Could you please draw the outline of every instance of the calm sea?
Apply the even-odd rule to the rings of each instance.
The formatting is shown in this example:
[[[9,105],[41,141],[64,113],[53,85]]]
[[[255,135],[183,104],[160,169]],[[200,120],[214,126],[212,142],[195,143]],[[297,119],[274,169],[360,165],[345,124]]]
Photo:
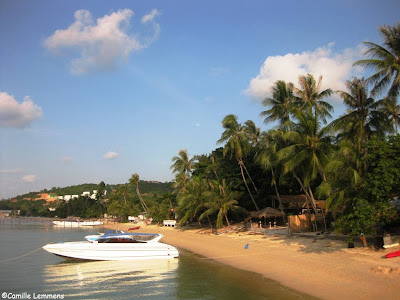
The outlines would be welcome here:
[[[19,297],[35,299],[51,294],[64,299],[246,299],[316,299],[283,287],[277,282],[265,279],[261,276],[253,273],[238,270],[201,257],[188,251],[182,251],[179,259],[150,261],[120,262],[90,262],[68,261],[40,249],[44,245],[51,242],[83,240],[84,236],[95,233],[103,228],[92,229],[74,228],[58,228],[48,224],[0,224],[0,291],[2,298]]]

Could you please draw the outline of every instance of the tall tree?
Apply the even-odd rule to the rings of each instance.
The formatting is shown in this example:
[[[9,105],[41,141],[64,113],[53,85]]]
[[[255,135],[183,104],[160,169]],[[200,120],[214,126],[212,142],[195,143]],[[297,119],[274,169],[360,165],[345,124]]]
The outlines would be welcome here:
[[[136,172],[135,174],[133,174],[129,180],[129,183],[130,185],[135,187],[136,188],[136,192],[138,196],[143,209],[146,214],[148,210],[148,208],[145,202],[140,193],[139,188],[139,176]]]
[[[244,157],[249,153],[250,149],[250,145],[248,141],[246,136],[244,127],[237,121],[237,116],[232,114],[225,116],[222,122],[222,125],[225,130],[218,141],[218,143],[226,143],[223,152],[225,156],[229,151],[232,158],[234,155],[238,162],[241,172],[244,184],[253,202],[255,207],[258,211],[259,209],[248,186],[244,173],[245,166],[243,161],[243,157]]]
[[[277,175],[275,170],[281,167],[280,161],[277,154],[279,150],[283,147],[284,139],[283,141],[284,130],[284,126],[283,129],[272,130],[263,133],[261,139],[260,144],[260,151],[256,155],[255,159],[261,166],[263,168],[271,171],[272,179],[271,184],[274,188],[279,204],[281,212],[285,215],[285,214],[280,196],[277,181]]]
[[[300,88],[294,88],[297,95],[297,101],[301,106],[303,110],[314,111],[314,118],[320,118],[326,124],[326,117],[331,117],[330,111],[333,111],[333,107],[327,102],[323,100],[323,99],[332,95],[333,91],[330,89],[326,89],[321,92],[322,76],[319,77],[317,82],[312,74],[305,75],[300,75],[298,81]]]
[[[364,146],[369,137],[374,134],[383,135],[388,128],[388,124],[387,119],[382,111],[379,111],[379,105],[373,98],[368,95],[367,82],[362,78],[353,78],[353,80],[346,82],[347,91],[338,91],[338,92],[348,109],[346,113],[332,122],[329,126],[334,129],[340,132],[342,137],[352,140],[356,137],[356,147],[358,171],[360,175],[362,173],[361,158],[364,152]]]
[[[260,113],[260,117],[265,118],[263,123],[267,124],[274,121],[279,121],[281,125],[289,123],[291,114],[294,112],[295,104],[294,87],[292,83],[287,83],[282,80],[278,80],[272,88],[272,97],[264,99],[262,103],[264,107],[268,107],[270,108]]]
[[[378,28],[384,40],[383,46],[370,42],[363,42],[368,48],[364,55],[368,56],[369,58],[357,61],[354,65],[359,66],[363,66],[374,69],[376,73],[367,79],[374,84],[374,88],[372,90],[372,95],[376,95],[384,91],[388,86],[389,88],[387,95],[390,97],[397,98],[400,93],[400,22],[393,26],[384,25],[384,26]]]
[[[172,171],[173,169],[173,173],[186,173],[189,177],[191,173],[194,160],[189,158],[189,155],[186,149],[182,149],[178,151],[178,155],[172,158],[173,163],[171,166]]]
[[[320,121],[310,112],[297,112],[295,116],[298,122],[293,124],[291,130],[285,133],[284,137],[289,145],[278,151],[278,157],[284,161],[284,173],[291,173],[299,184],[301,188],[310,202],[316,214],[319,215],[311,186],[312,181],[317,179],[319,174],[323,181],[327,180],[324,167],[328,160],[328,155],[331,145],[331,139],[326,127],[321,127]]]

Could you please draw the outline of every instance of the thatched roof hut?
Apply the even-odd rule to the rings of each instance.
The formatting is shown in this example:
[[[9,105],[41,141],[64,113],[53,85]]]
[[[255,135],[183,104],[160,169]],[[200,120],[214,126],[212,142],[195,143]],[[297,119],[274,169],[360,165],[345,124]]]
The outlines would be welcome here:
[[[282,217],[284,214],[280,211],[270,207],[267,207],[259,211],[253,212],[251,212],[249,217],[247,219],[253,218],[257,218],[260,219],[264,217],[264,218],[277,217]]]

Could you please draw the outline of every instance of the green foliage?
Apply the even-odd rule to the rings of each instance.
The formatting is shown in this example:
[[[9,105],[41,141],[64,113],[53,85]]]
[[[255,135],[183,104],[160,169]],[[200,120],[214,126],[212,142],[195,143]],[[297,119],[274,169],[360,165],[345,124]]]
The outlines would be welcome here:
[[[354,200],[354,203],[349,207],[347,212],[338,218],[335,222],[335,231],[342,233],[347,234],[347,241],[352,242],[356,236],[360,236],[362,234],[372,234],[376,233],[379,225],[383,225],[391,219],[392,213],[388,207],[388,203],[376,202],[378,203],[371,203],[364,199],[360,198]]]
[[[366,177],[363,189],[367,197],[373,202],[387,202],[394,196],[400,194],[400,136],[393,136],[386,139],[380,138],[376,138],[370,141],[367,146],[367,155],[365,159],[368,166]]]

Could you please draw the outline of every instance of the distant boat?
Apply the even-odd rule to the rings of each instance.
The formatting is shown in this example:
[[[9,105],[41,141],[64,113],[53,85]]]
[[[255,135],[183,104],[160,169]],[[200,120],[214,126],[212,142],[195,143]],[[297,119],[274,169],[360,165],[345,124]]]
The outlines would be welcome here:
[[[85,241],[48,244],[42,247],[45,250],[59,256],[73,259],[92,260],[127,260],[173,258],[179,257],[179,251],[173,246],[159,242],[162,237],[162,234],[151,234],[141,233],[129,234],[125,233],[123,234],[105,234],[99,237],[97,241],[91,242]]]
[[[90,226],[96,226],[103,225],[103,222],[99,221],[88,221],[70,220],[67,220],[63,221],[53,221],[53,224],[57,226],[71,227]]]

